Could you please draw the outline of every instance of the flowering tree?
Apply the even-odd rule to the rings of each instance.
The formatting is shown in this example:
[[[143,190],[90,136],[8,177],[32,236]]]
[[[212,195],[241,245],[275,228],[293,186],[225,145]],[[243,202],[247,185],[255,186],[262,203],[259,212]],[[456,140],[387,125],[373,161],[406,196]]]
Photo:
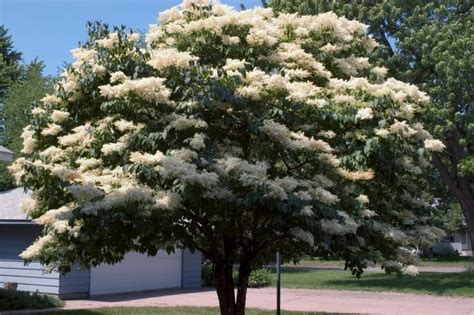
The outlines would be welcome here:
[[[458,218],[464,214],[455,230],[465,229],[474,244],[474,131],[472,127],[474,103],[473,98],[474,73],[473,50],[474,8],[471,1],[444,0],[440,1],[425,1],[421,0],[403,1],[392,0],[382,1],[371,1],[295,0],[291,1],[269,0],[269,5],[276,11],[297,12],[301,14],[315,14],[331,11],[349,18],[363,21],[369,25],[369,33],[379,40],[381,45],[372,56],[375,63],[386,65],[391,75],[421,87],[431,97],[431,103],[423,118],[426,127],[440,137],[446,145],[446,151],[432,153],[431,162],[440,175],[434,174],[431,184],[437,191],[438,202],[437,213],[446,228],[454,222],[447,218]]]
[[[415,87],[390,78],[384,79],[385,69],[371,65],[365,55],[378,45],[366,35],[366,25],[328,13],[316,16],[274,15],[271,9],[236,11],[224,5],[185,1],[182,5],[161,13],[159,26],[152,25],[143,44],[138,34],[119,29],[111,33],[103,28],[97,30],[83,47],[72,51],[76,60],[64,73],[55,93],[44,98],[42,106],[33,109],[34,121],[24,131],[24,153],[29,156],[18,160],[11,168],[18,181],[34,193],[24,209],[44,227],[44,235],[21,255],[26,260],[39,259],[50,268],[67,271],[75,261],[85,266],[119,262],[129,250],[153,255],[161,248],[187,247],[201,252],[213,264],[220,307],[223,314],[244,314],[248,278],[251,271],[268,260],[277,249],[289,259],[295,258],[310,246],[345,258],[350,269],[357,275],[372,261],[394,269],[410,262],[408,247],[436,240],[441,232],[431,226],[429,205],[418,185],[422,185],[427,151],[441,151],[444,145],[430,136],[416,120],[428,103],[428,98]],[[239,280],[233,284],[232,269],[238,263]]]

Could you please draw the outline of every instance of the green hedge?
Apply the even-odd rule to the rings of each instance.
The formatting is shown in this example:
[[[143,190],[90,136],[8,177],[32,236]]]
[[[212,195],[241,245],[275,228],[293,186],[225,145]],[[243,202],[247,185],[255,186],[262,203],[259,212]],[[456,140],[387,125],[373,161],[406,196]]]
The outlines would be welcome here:
[[[272,272],[267,269],[264,268],[253,271],[250,275],[249,280],[249,287],[251,288],[266,287],[272,285],[274,280]],[[214,280],[214,276],[211,264],[204,264],[202,267],[202,287],[215,287]],[[238,278],[238,271],[234,269],[233,275],[234,283],[236,283]]]
[[[0,311],[10,310],[29,309],[39,309],[64,306],[64,304],[61,300],[53,296],[32,293],[21,291],[17,291],[9,289],[0,289]]]

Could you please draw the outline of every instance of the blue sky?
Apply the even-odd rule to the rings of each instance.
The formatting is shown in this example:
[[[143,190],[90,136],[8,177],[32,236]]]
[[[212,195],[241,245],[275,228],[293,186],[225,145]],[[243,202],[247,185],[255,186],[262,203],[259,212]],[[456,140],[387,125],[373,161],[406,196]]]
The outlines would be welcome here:
[[[13,38],[15,49],[21,51],[26,62],[37,57],[46,64],[45,74],[56,74],[63,63],[71,61],[70,49],[77,47],[79,42],[86,39],[85,23],[90,20],[101,20],[112,25],[125,25],[137,30],[146,31],[149,24],[156,23],[159,12],[181,3],[181,0],[0,0],[0,23],[7,27]],[[221,2],[239,8],[241,3],[250,8],[261,4],[261,0],[221,0]]]

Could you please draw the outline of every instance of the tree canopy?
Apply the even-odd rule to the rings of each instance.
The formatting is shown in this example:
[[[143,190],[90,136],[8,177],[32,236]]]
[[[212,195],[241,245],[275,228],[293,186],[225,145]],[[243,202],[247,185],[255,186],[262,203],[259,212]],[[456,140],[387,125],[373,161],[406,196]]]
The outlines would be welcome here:
[[[379,1],[365,0],[355,1],[305,0],[288,1],[282,0],[272,0],[268,2],[274,10],[303,14],[315,14],[331,11],[349,18],[359,20],[369,25],[369,32],[382,46],[371,57],[375,63],[387,67],[391,76],[415,84],[428,93],[432,101],[431,105],[423,116],[423,120],[428,129],[443,141],[447,148],[441,153],[433,153],[432,162],[438,171],[441,178],[447,186],[449,193],[441,197],[448,207],[451,202],[451,198],[455,198],[463,210],[471,240],[474,240],[474,136],[473,132],[474,112],[473,90],[474,80],[474,9],[471,1],[460,0],[414,1]],[[439,177],[433,179],[436,183]]]
[[[18,182],[34,192],[23,208],[44,227],[44,234],[21,255],[26,260],[39,259],[50,268],[68,271],[73,263],[89,266],[120,261],[129,250],[155,255],[158,249],[184,247],[200,251],[213,264],[222,314],[243,314],[249,272],[270,259],[278,249],[287,259],[296,258],[309,247],[345,258],[350,269],[357,275],[372,261],[394,269],[414,261],[408,248],[435,242],[442,233],[431,224],[431,203],[417,187],[423,185],[429,152],[442,152],[444,145],[429,134],[418,121],[429,105],[429,98],[415,86],[386,77],[386,69],[369,63],[368,56],[378,43],[366,35],[367,25],[328,13],[314,16],[274,15],[271,9],[258,8],[238,12],[225,5],[185,1],[182,5],[160,13],[160,25],[152,25],[144,41],[135,33],[117,27],[112,33],[100,24],[92,28],[89,41],[73,51],[75,62],[66,69],[53,94],[46,96],[32,112],[33,120],[23,131],[25,158],[19,159],[10,167]],[[240,268],[235,297],[232,269],[236,262]]]
[[[9,84],[18,79],[20,74],[20,69],[21,53],[14,50],[12,40],[10,35],[8,35],[8,30],[2,25],[0,25],[0,111],[1,111],[4,105],[4,95]],[[4,139],[4,116],[0,113],[0,145]]]
[[[12,82],[18,79],[20,73],[20,69],[21,53],[15,50],[14,51],[11,35],[8,35],[8,30],[2,25],[0,25],[0,103],[2,102],[7,86]]]
[[[28,125],[31,119],[31,111],[35,102],[40,100],[51,88],[51,79],[43,76],[42,72],[44,67],[42,63],[36,60],[28,64],[21,64],[21,53],[14,50],[11,36],[7,35],[7,30],[2,26],[0,26],[0,144],[13,151],[17,158],[21,153],[22,141],[20,137],[23,128]],[[13,177],[9,173],[7,169],[8,164],[4,162],[0,162],[0,191],[8,190],[15,186]]]
[[[21,59],[21,54],[13,49],[13,44],[11,38],[6,28],[2,25],[0,27],[0,144],[4,144],[5,136],[5,125],[4,127],[5,120],[3,112],[4,106],[4,95],[9,84],[13,81],[18,79],[19,75],[19,63]],[[13,179],[6,168],[8,166],[4,163],[0,162],[0,191],[12,188],[14,185]]]

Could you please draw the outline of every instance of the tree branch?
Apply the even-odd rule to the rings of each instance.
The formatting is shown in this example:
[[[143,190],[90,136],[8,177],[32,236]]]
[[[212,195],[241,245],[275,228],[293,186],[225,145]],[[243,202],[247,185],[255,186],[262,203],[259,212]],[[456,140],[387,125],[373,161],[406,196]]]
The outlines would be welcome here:
[[[452,177],[448,169],[441,159],[438,153],[433,153],[432,156],[432,160],[434,165],[438,171],[441,177],[445,182],[448,186],[448,188],[452,194],[458,198],[460,197],[460,194],[458,186],[456,180],[452,178]]]

